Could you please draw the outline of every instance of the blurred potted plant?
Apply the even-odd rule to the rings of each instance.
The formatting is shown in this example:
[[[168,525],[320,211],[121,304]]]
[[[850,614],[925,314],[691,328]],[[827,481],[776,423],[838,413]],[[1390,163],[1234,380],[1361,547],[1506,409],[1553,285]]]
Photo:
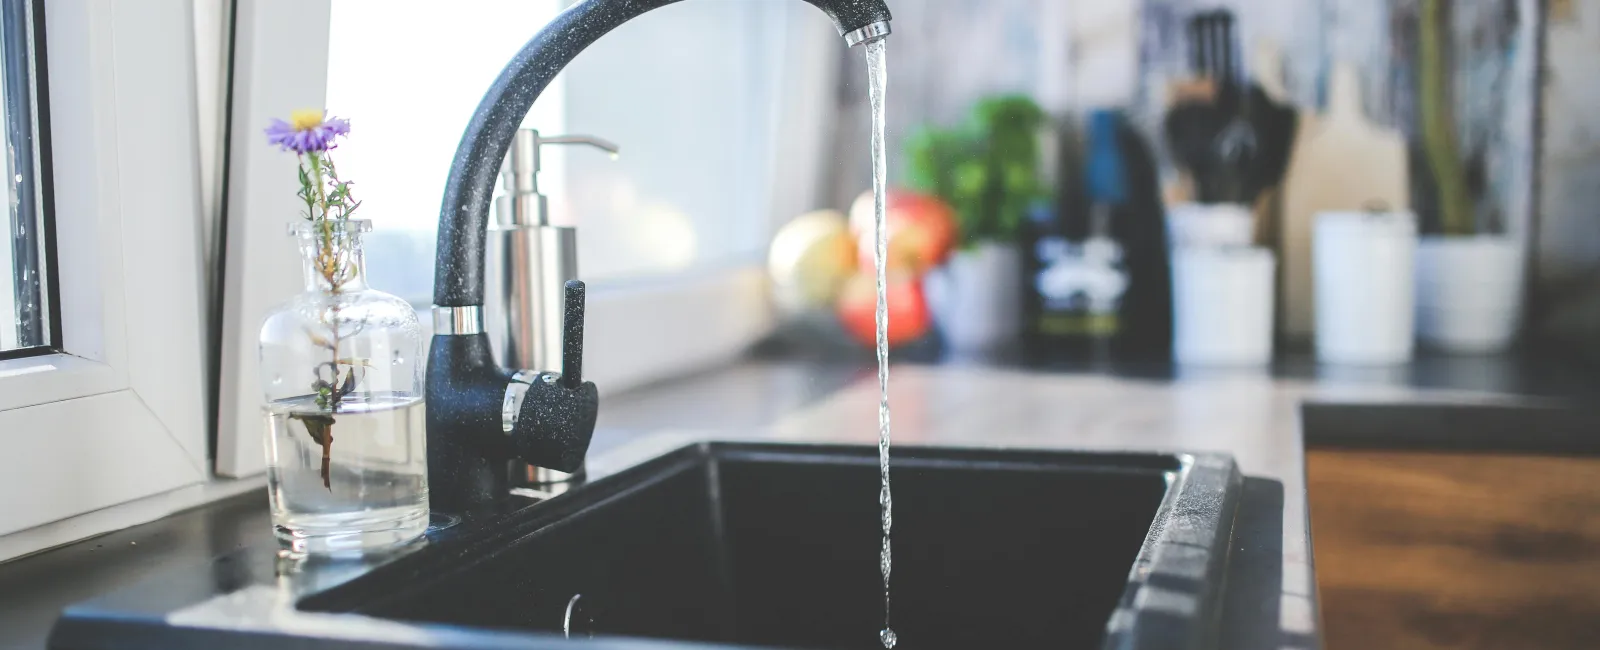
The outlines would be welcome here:
[[[1523,258],[1518,241],[1508,235],[1489,232],[1480,223],[1457,139],[1447,67],[1448,5],[1442,0],[1422,0],[1419,18],[1419,107],[1423,153],[1432,179],[1440,232],[1421,237],[1416,258],[1416,326],[1419,339],[1426,345],[1451,352],[1486,353],[1503,350],[1510,344],[1517,329],[1521,311]]]
[[[1012,339],[1020,333],[1021,259],[1017,242],[1027,211],[1036,201],[1050,196],[1052,189],[1041,177],[1040,129],[1048,124],[1044,111],[1027,96],[1003,95],[983,99],[974,106],[968,123],[952,129],[925,127],[907,141],[908,185],[940,199],[955,211],[957,249],[943,265],[930,271],[926,279],[927,295],[934,319],[948,346],[957,352],[980,351]]]

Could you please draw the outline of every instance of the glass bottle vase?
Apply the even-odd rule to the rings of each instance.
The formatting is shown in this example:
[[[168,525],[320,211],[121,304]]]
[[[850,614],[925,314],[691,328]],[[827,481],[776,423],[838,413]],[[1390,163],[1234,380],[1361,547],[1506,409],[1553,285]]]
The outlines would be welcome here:
[[[302,258],[304,290],[268,314],[261,328],[259,342],[271,511],[274,531],[282,546],[291,553],[331,554],[377,550],[411,541],[425,532],[429,518],[424,416],[422,331],[414,309],[405,301],[367,286],[361,237],[372,228],[368,220],[298,222],[291,227]]]

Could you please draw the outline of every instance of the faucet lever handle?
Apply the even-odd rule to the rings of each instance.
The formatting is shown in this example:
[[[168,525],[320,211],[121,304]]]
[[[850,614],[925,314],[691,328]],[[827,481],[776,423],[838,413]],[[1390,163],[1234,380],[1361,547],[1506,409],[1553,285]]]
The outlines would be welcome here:
[[[586,286],[581,280],[568,280],[564,286],[563,342],[561,382],[567,389],[575,389],[582,384],[582,356]]]
[[[506,432],[510,434],[511,452],[528,463],[564,472],[574,472],[581,468],[596,424],[598,409],[598,392],[594,384],[582,379],[582,339],[586,288],[582,281],[572,280],[564,284],[563,344],[563,367],[559,378],[548,372],[539,373],[540,380],[527,383],[525,392]]]

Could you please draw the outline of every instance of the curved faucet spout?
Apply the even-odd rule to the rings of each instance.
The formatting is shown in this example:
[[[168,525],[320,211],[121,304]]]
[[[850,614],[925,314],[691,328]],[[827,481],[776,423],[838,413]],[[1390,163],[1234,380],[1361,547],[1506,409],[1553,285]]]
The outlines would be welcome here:
[[[646,12],[681,0],[583,0],[561,13],[534,36],[506,66],[481,101],[462,138],[451,167],[440,215],[434,287],[434,305],[448,307],[484,305],[484,260],[488,211],[500,166],[523,119],[552,79],[584,49],[619,25]],[[804,0],[826,13],[851,46],[888,34],[891,15],[883,0]]]

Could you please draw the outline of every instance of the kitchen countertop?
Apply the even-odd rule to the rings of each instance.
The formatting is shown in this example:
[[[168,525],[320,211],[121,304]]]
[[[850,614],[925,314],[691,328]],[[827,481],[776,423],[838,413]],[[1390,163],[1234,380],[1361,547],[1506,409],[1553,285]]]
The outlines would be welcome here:
[[[1231,609],[1229,615],[1274,616],[1280,636],[1264,647],[1315,645],[1317,619],[1306,510],[1304,466],[1305,402],[1314,402],[1338,416],[1341,403],[1405,408],[1515,408],[1527,399],[1488,392],[1416,388],[1403,384],[1287,378],[1266,373],[1229,373],[1149,379],[1071,374],[956,364],[943,366],[896,365],[891,376],[890,394],[896,444],[1175,451],[1224,451],[1232,454],[1256,491],[1276,492],[1282,511],[1265,518],[1266,526],[1281,520],[1281,567],[1261,574],[1278,580],[1276,602],[1259,602],[1253,612]],[[866,367],[753,361],[650,387],[606,400],[591,457],[593,466],[619,468],[687,442],[708,437],[794,441],[872,443],[876,435],[877,383]],[[258,495],[246,495],[0,566],[0,647],[40,648],[59,609],[152,573],[250,546],[270,555],[265,503]]]

